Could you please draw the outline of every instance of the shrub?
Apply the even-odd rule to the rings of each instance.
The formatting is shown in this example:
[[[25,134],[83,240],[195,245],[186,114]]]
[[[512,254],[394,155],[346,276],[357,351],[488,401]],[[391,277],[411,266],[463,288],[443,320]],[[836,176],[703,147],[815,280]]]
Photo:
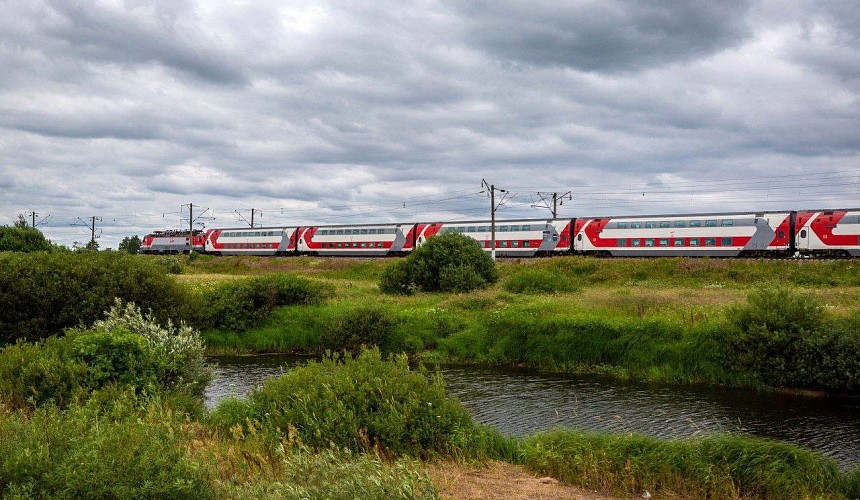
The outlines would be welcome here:
[[[365,350],[356,357],[346,355],[342,357],[328,356],[318,362],[311,362],[280,377],[266,380],[262,388],[249,394],[248,413],[238,410],[233,402],[229,411],[216,410],[222,425],[230,426],[244,423],[223,418],[231,415],[245,419],[249,414],[269,430],[294,428],[296,436],[312,447],[327,447],[331,444],[354,451],[376,448],[392,453],[426,454],[447,450],[457,429],[473,425],[470,416],[458,401],[446,397],[441,376],[429,377],[424,373],[410,370],[405,356],[396,356],[389,361],[383,360],[379,350]]]
[[[29,227],[22,228],[18,227],[0,226],[0,252],[26,252],[49,251],[53,250],[53,245],[45,238],[42,232],[35,228]]]
[[[567,276],[540,269],[525,269],[516,273],[507,279],[504,284],[504,288],[508,291],[513,293],[530,294],[542,294],[572,292],[578,289]]]
[[[481,247],[477,241],[467,236],[453,232],[446,232],[430,239],[423,245],[413,250],[403,263],[396,263],[394,269],[386,270],[380,283],[380,289],[387,293],[407,293],[413,287],[426,292],[447,291],[468,291],[483,287],[497,281],[498,275],[494,261]]]
[[[386,267],[382,274],[379,285],[380,289],[383,293],[395,295],[397,294],[404,295],[411,295],[415,290],[415,286],[412,282],[409,275],[409,266],[406,260],[399,260]]]
[[[724,334],[724,340],[731,353],[730,357],[737,369],[750,372],[762,382],[769,385],[844,390],[860,387],[860,335],[858,318],[839,319],[828,317],[814,297],[784,290],[761,289],[750,293],[746,304],[732,308],[729,312],[729,327]]]
[[[240,331],[247,330],[269,315],[275,307],[286,305],[305,305],[320,303],[327,297],[329,290],[320,284],[299,276],[282,274],[273,274],[258,277],[229,281],[220,284],[202,300],[202,306],[198,312],[200,324],[207,327]]]
[[[144,403],[129,393],[117,393],[107,414],[100,404],[74,405],[65,411],[50,407],[35,410],[30,416],[20,413],[0,413],[0,490],[4,497],[54,498],[210,498],[214,496],[208,481],[208,471],[188,459],[185,443],[179,431],[182,423],[173,412],[155,403]]]
[[[184,270],[184,266],[179,257],[173,256],[163,256],[161,257],[156,257],[153,259],[162,269],[164,273],[176,275],[182,274]]]
[[[685,440],[664,440],[638,435],[608,435],[569,430],[556,430],[526,438],[522,443],[521,452],[524,463],[538,473],[549,474],[563,481],[596,489],[608,489],[627,495],[638,494],[645,490],[695,498],[807,498],[830,497],[846,487],[834,460],[795,446],[757,438],[727,435]]]
[[[362,347],[373,347],[382,345],[387,337],[395,328],[395,320],[383,309],[370,306],[365,306],[350,311],[337,319],[334,325],[323,332],[321,340],[322,348],[337,351],[343,350],[355,354],[359,352]]]
[[[162,329],[132,305],[122,307],[118,304],[109,314],[107,319],[97,323],[91,330],[72,330],[63,338],[53,337],[35,344],[20,343],[0,350],[0,400],[10,406],[19,408],[53,403],[63,408],[76,398],[86,399],[96,390],[106,387],[128,388],[139,394],[156,394],[163,390],[186,394],[199,401],[211,376],[210,369],[202,357],[203,347],[199,334],[185,327],[175,329],[171,326]]]
[[[12,342],[19,338],[33,340],[61,333],[64,328],[91,323],[101,317],[111,306],[116,298],[135,303],[149,310],[161,321],[184,314],[187,306],[187,298],[176,281],[165,275],[156,263],[118,252],[68,252],[46,253],[39,252],[28,254],[0,254],[0,342]]]

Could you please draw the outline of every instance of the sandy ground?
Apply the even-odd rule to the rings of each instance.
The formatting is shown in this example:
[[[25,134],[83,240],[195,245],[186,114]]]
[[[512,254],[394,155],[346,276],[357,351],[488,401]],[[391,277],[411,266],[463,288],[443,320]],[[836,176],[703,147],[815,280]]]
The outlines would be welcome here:
[[[531,473],[524,468],[500,462],[492,462],[484,466],[465,465],[452,462],[439,462],[427,465],[427,471],[442,497],[448,499],[557,499],[604,500],[613,498],[600,493],[573,486],[562,484],[554,479],[546,477],[542,478]]]

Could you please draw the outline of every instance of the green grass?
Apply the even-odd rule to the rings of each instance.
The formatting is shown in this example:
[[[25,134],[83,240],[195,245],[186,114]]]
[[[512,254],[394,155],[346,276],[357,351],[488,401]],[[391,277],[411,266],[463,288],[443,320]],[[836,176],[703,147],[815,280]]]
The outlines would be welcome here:
[[[654,493],[672,494],[687,498],[733,499],[738,498],[842,498],[854,491],[857,472],[841,473],[834,460],[795,446],[762,439],[735,435],[726,435],[686,440],[663,440],[637,435],[608,435],[560,429],[525,438],[520,449],[523,463],[536,472],[553,476],[563,481],[593,489],[608,490],[621,495],[639,495],[644,489]]]

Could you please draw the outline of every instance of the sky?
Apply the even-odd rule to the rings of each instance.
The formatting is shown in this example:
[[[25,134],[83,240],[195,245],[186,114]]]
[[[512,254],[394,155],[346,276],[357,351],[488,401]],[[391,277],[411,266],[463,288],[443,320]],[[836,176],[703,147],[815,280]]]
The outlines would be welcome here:
[[[497,217],[549,217],[538,192],[571,193],[558,210],[559,217],[860,207],[860,1],[692,0],[540,0],[204,1],[5,0],[0,21],[0,225],[35,211],[40,229],[58,244],[89,241],[89,217],[96,217],[100,247],[115,247],[124,236],[187,226],[189,202],[196,227],[241,227],[256,208],[256,222],[272,226],[394,221],[488,219],[490,206],[482,179],[506,191]]]

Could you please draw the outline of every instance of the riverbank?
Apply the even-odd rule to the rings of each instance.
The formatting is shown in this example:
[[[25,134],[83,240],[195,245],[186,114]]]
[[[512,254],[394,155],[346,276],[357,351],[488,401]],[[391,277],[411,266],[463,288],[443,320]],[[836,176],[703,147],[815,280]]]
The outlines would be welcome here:
[[[381,272],[393,260],[217,258],[205,257],[193,261],[178,279],[192,290],[240,277],[285,272],[299,274],[331,287],[333,297],[317,305],[277,307],[268,318],[246,331],[209,329],[203,333],[210,353],[317,353],[346,347],[330,340],[338,333],[379,338],[379,345],[388,352],[404,352],[432,364],[436,362],[523,366],[558,372],[607,375],[619,378],[659,382],[820,391],[851,391],[857,380],[837,381],[827,372],[807,382],[799,375],[772,373],[761,376],[747,366],[733,365],[732,339],[725,337],[734,312],[761,283],[814,299],[833,326],[828,326],[831,342],[849,342],[844,346],[831,346],[819,352],[848,352],[857,340],[854,326],[860,313],[860,267],[854,261],[788,261],[684,259],[597,259],[576,257],[499,262],[501,281],[491,288],[466,294],[417,294],[405,297],[380,294],[377,283]],[[845,360],[816,360],[815,367],[836,363],[846,369]]]

